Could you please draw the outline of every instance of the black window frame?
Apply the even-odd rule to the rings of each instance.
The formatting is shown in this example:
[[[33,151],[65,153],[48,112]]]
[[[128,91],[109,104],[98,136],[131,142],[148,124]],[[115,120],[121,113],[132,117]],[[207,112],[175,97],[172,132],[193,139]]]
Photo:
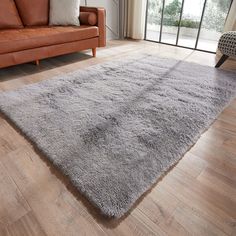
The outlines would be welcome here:
[[[144,41],[145,40],[151,42],[159,43],[161,44],[173,46],[183,48],[199,51],[204,52],[213,53],[211,54],[216,54],[216,52],[200,49],[197,48],[201,30],[203,20],[207,2],[209,0],[204,0],[204,2],[201,16],[199,24],[197,36],[196,40],[195,47],[190,47],[178,45],[179,37],[179,36],[181,25],[180,23],[182,19],[184,4],[185,0],[182,0],[178,27],[176,39],[176,43],[175,44],[167,43],[161,41],[162,37],[163,20],[164,14],[165,0],[162,0],[162,6],[161,19],[160,28],[159,39],[158,41],[147,39],[147,26],[148,12],[148,8],[149,0],[147,0],[146,5],[145,27]],[[225,21],[226,23],[231,7],[234,0],[231,0],[231,1],[227,15]]]

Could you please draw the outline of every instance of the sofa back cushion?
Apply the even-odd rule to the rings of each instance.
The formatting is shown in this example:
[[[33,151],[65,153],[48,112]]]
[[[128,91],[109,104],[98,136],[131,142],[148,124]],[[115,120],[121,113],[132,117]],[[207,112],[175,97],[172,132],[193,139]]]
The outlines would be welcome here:
[[[15,0],[16,5],[18,9],[20,16],[24,25],[27,26],[33,26],[48,25],[49,15],[49,0]]]
[[[0,29],[19,28],[23,28],[23,26],[17,10],[14,0],[0,0]]]

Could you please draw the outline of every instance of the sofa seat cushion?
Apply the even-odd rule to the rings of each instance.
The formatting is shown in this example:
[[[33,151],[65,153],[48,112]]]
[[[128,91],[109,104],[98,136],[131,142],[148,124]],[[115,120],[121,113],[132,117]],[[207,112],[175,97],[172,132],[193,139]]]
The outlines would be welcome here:
[[[20,29],[16,29],[0,30],[0,54],[20,51],[30,49],[46,46],[54,45],[59,44],[70,42],[78,41],[91,38],[98,37],[99,33],[98,27],[94,26],[79,26],[81,27],[65,26],[67,27],[59,26],[52,27],[46,26],[48,27],[26,28]]]

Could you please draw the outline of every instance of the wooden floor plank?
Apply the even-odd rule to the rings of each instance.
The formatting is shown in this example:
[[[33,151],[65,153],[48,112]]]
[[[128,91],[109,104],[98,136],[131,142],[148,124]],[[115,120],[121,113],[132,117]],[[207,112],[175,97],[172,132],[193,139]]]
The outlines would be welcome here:
[[[235,211],[233,210],[234,206],[232,200],[229,199],[203,185],[193,178],[177,168],[175,168],[166,176],[160,184],[164,188],[175,196],[183,203],[188,207],[192,208],[193,212],[197,212],[212,223],[217,225],[222,231],[228,234],[232,234],[233,227],[235,220]]]
[[[224,236],[228,235],[226,234],[220,230],[217,226],[206,219],[200,215],[191,208],[181,204],[175,211],[173,214],[173,218],[180,224],[185,228],[185,230],[189,232],[189,234],[194,235],[202,236],[203,235],[216,236],[216,235],[220,236]]]
[[[6,228],[5,227],[1,227],[0,225],[0,235],[3,236],[10,236],[10,235]]]
[[[215,190],[215,191],[220,193],[220,194],[224,195],[229,198],[234,202],[235,202],[234,205],[236,205],[236,182],[218,173],[212,169],[211,168],[207,168],[198,176],[197,180],[201,182],[203,185]]]
[[[46,236],[46,235],[43,229],[40,225],[32,212],[29,212],[18,220],[7,227],[8,233],[11,236]]]
[[[194,155],[189,152],[181,159],[181,161],[177,164],[176,168],[178,168],[182,170],[189,175],[195,178],[200,175],[200,174],[208,165],[206,161],[202,159],[201,159]]]
[[[29,205],[16,185],[9,176],[4,166],[0,163],[0,221],[3,226],[6,226],[10,224],[20,218],[27,213],[30,209]]]
[[[18,135],[15,135],[16,133],[14,129],[6,122],[2,116],[0,116],[0,158],[8,153],[17,149],[17,148],[22,146],[22,140],[24,140],[23,138]]]
[[[158,226],[170,236],[187,236],[192,235],[186,228],[177,221],[173,215],[172,215]]]
[[[156,188],[151,191],[151,192],[147,197],[143,199],[143,200],[137,207],[140,211],[156,224],[159,224],[171,216],[175,209],[179,203],[179,200],[173,196],[174,195],[168,193],[162,188]]]
[[[1,161],[5,166],[7,171],[9,172],[24,196],[27,200],[31,208],[45,232],[49,235],[71,235],[75,235],[79,231],[82,235],[86,232],[92,235],[104,235],[104,232],[98,224],[97,225],[91,216],[84,212],[84,208],[79,207],[83,203],[79,203],[74,196],[69,192],[68,192],[66,187],[57,176],[56,170],[51,170],[52,166],[48,163],[42,161],[41,157],[37,155],[32,148],[28,145],[14,151],[3,157]],[[77,209],[71,204],[70,203],[72,198],[78,205]],[[52,227],[55,225],[59,225],[61,227]]]

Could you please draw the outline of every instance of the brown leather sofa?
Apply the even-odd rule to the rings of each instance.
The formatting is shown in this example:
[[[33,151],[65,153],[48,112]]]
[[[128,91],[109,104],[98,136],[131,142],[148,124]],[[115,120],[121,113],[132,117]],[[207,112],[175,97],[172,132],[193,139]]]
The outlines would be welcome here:
[[[96,48],[105,46],[106,42],[105,27],[105,11],[103,8],[87,7],[80,7],[80,20],[81,26],[49,26],[49,0],[0,0],[0,68],[6,67],[18,64],[35,61],[38,65],[40,59],[61,55],[74,52],[88,49],[92,49],[94,58],[96,55]]]

